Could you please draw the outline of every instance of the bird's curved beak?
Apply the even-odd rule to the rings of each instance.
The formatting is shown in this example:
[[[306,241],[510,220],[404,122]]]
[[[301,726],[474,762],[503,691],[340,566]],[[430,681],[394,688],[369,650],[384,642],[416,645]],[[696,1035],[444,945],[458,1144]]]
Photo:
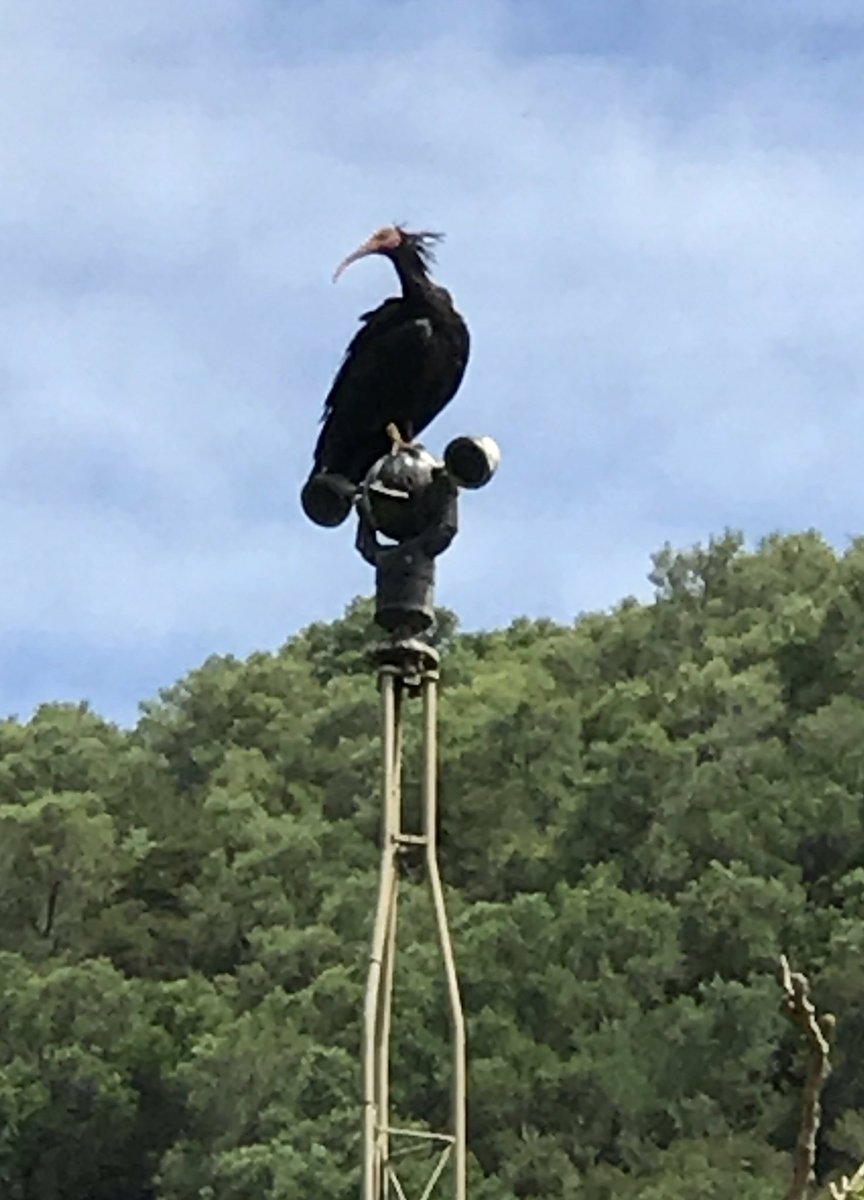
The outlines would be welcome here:
[[[359,259],[373,253],[377,252],[378,248],[377,244],[370,238],[356,250],[347,256],[339,265],[332,276],[334,284],[346,268]]]

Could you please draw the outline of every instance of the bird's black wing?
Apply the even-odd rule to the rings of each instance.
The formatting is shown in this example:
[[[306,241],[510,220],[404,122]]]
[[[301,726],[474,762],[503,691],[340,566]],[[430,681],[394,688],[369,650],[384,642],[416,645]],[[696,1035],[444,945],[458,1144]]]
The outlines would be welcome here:
[[[350,476],[358,471],[360,459],[370,461],[387,450],[386,425],[392,421],[399,425],[403,410],[418,382],[418,371],[432,333],[431,323],[402,298],[390,298],[373,311],[362,316],[363,325],[349,345],[324,405],[323,426],[315,451],[315,469],[333,471]]]
[[[410,320],[406,322],[405,301],[400,297],[393,297],[386,300],[377,308],[361,315],[362,326],[348,345],[323,407],[322,422],[326,420],[345,397],[345,384],[350,381],[358,383],[377,357],[385,358],[391,352],[390,347],[397,347],[406,335],[411,339]]]

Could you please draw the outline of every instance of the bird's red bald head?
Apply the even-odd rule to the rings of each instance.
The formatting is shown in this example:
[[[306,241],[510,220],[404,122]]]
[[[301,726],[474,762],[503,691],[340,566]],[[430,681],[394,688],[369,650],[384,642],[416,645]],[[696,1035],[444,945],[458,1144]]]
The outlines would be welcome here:
[[[333,276],[334,282],[348,266],[359,259],[368,255],[379,253],[387,254],[395,250],[402,244],[404,237],[403,231],[397,226],[385,226],[378,230],[357,249],[345,258],[338,266]]]

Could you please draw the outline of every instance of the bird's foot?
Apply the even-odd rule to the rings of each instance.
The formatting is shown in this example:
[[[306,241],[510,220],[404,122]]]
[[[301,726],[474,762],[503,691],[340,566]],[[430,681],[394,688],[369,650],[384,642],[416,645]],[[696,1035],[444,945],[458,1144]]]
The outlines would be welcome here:
[[[393,421],[386,426],[386,433],[391,441],[391,448],[390,453],[394,455],[409,448],[411,443],[403,437],[397,425]]]

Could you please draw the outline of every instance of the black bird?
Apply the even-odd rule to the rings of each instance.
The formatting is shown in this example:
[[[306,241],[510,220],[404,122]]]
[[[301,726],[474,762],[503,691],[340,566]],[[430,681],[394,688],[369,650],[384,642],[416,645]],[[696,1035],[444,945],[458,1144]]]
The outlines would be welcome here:
[[[334,282],[348,265],[369,254],[384,254],[394,265],[401,285],[402,297],[393,297],[361,317],[363,325],[350,344],[324,405],[323,425],[315,450],[312,476],[321,473],[339,476],[359,486],[373,464],[390,450],[414,439],[454,397],[462,379],[469,355],[469,333],[448,292],[429,278],[429,268],[434,259],[433,248],[443,235],[426,232],[409,232],[396,225],[381,228],[340,264],[334,275]]]

